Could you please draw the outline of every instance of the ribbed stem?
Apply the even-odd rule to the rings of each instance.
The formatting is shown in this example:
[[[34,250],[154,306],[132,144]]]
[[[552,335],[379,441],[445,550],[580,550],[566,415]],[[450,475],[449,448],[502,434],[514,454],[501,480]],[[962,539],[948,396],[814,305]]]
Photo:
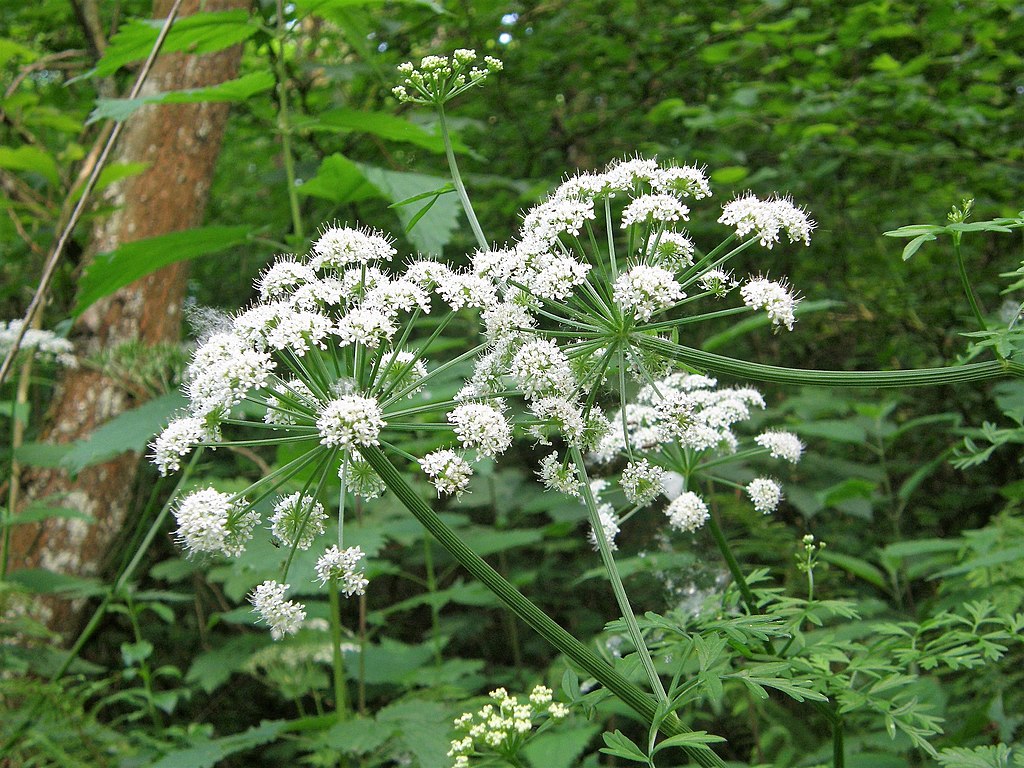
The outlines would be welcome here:
[[[446,154],[453,183],[462,206],[464,210],[479,247],[485,251],[489,250],[489,246],[473,209],[458,168],[448,128],[443,106],[439,104],[437,108]]]
[[[652,337],[639,337],[639,344],[651,353],[695,367],[752,380],[800,385],[881,388],[943,385],[993,379],[1008,376],[1024,376],[1024,365],[1010,361],[993,361],[955,366],[897,371],[818,371],[787,368],[744,361],[677,344],[664,339]]]
[[[369,446],[359,448],[361,454],[403,505],[446,549],[459,563],[484,584],[521,619],[559,651],[592,676],[648,722],[655,718],[657,707],[655,700],[601,659],[544,613],[476,554],[446,525],[409,484],[379,447]],[[688,755],[705,768],[724,768],[724,763],[708,746],[687,748]],[[661,722],[660,729],[667,736],[691,731],[673,715]]]

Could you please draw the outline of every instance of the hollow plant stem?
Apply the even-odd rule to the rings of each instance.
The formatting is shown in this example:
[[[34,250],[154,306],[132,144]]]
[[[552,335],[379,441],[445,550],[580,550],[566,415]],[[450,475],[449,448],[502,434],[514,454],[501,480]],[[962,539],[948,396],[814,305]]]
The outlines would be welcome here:
[[[301,240],[304,236],[304,231],[296,186],[295,164],[291,140],[292,130],[287,89],[288,76],[285,61],[285,42],[287,31],[284,19],[284,0],[276,0],[276,37],[278,44],[278,53],[275,60],[275,71],[278,83],[278,103],[277,126],[282,140],[282,155],[286,178],[288,197],[294,235]]]
[[[341,647],[342,639],[342,634],[340,610],[341,609],[338,584],[336,579],[330,579],[329,584],[330,614],[330,623],[332,643],[332,674],[335,699],[335,708],[338,720],[344,720],[348,718],[349,712],[344,667],[344,659]]]
[[[618,672],[550,618],[468,547],[449,526],[445,524],[407,481],[378,446],[359,447],[361,454],[405,508],[434,536],[457,561],[486,586],[515,614],[570,660],[593,677],[649,723],[658,715],[656,700]],[[724,762],[706,745],[686,748],[690,757],[705,768],[724,768]],[[659,728],[666,735],[675,735],[692,731],[673,714],[660,723]]]
[[[739,563],[732,551],[724,534],[717,521],[715,514],[710,514],[708,521],[708,527],[716,544],[726,563],[731,575],[739,590],[744,603],[749,611],[753,613],[757,611],[756,599],[746,580]]]
[[[890,371],[840,371],[796,369],[750,362],[724,356],[677,344],[662,338],[640,336],[638,341],[642,348],[656,355],[697,368],[759,381],[816,386],[887,388],[918,386],[932,386],[993,379],[1008,376],[1024,377],[1024,364],[1003,360],[933,368]]]
[[[484,250],[489,250],[488,242],[477,219],[463,182],[456,160],[452,143],[448,128],[443,105],[439,104],[437,107],[444,145],[453,184],[477,242],[480,248]]]
[[[652,688],[659,702],[667,702],[667,696],[629,602],[601,520],[579,448],[574,445],[570,450],[581,484],[581,491],[601,557],[618,605],[626,624],[632,641],[646,673]]]

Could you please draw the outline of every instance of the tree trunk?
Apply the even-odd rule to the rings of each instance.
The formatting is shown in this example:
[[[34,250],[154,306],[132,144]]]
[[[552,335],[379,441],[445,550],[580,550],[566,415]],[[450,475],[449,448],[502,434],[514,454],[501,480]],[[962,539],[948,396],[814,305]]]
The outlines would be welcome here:
[[[148,105],[129,118],[116,153],[118,162],[149,162],[148,171],[113,186],[108,194],[117,211],[94,227],[89,254],[111,251],[123,243],[190,228],[201,223],[228,113],[226,104]],[[26,478],[26,500],[50,497],[93,518],[90,524],[77,519],[51,518],[41,525],[17,525],[12,536],[11,569],[35,567],[81,576],[96,575],[124,524],[131,504],[140,456],[131,452],[106,463],[84,469],[74,480],[61,471],[40,471]],[[73,333],[77,354],[87,356],[135,339],[147,344],[180,340],[182,302],[186,285],[187,261],[162,269],[127,286],[89,308],[77,321]],[[99,373],[84,367],[66,371],[57,389],[43,440],[62,443],[78,440],[115,415],[139,404],[139,396]],[[203,56],[174,53],[158,57],[142,94],[212,85],[236,77],[242,49],[238,47]],[[53,629],[67,633],[76,627],[75,614],[67,603],[48,602],[39,617]],[[209,11],[249,7],[249,0],[185,0],[179,13],[184,17],[202,8]],[[154,18],[166,18],[172,0],[154,0]]]

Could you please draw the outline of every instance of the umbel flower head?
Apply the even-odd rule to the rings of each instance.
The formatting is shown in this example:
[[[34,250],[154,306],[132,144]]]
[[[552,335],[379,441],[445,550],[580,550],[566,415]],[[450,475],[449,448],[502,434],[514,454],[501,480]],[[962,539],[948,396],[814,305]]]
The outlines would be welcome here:
[[[698,206],[712,196],[705,170],[694,166],[662,165],[653,160],[638,158],[611,163],[602,173],[581,173],[566,180],[547,199],[526,212],[517,242],[504,249],[478,252],[473,259],[474,273],[493,282],[500,300],[484,314],[487,352],[478,359],[474,375],[460,395],[467,400],[496,395],[514,385],[523,395],[532,414],[531,434],[543,444],[555,433],[571,445],[587,449],[605,430],[595,408],[599,394],[614,390],[625,408],[629,378],[647,387],[668,368],[659,345],[706,316],[721,317],[763,311],[774,329],[792,329],[799,300],[784,281],[767,278],[763,263],[756,263],[757,275],[739,279],[725,264],[757,244],[771,248],[785,232],[792,242],[808,243],[815,224],[786,198],[772,197],[762,202],[749,193],[726,205],[717,220],[733,228],[721,243],[702,251],[684,228]],[[738,305],[723,306],[738,286]]]
[[[662,495],[669,500],[664,509],[671,529],[693,533],[703,526],[709,516],[708,504],[694,489],[707,483],[744,492],[757,512],[772,513],[782,501],[782,485],[772,478],[756,476],[744,486],[732,479],[738,472],[722,472],[728,464],[744,467],[753,460],[776,459],[797,463],[804,447],[795,434],[776,430],[763,431],[751,439],[738,435],[735,428],[751,417],[752,409],[766,406],[760,393],[749,387],[719,387],[716,380],[702,375],[677,372],[641,388],[634,401],[609,417],[610,429],[591,456],[597,463],[609,464],[627,459],[619,479],[620,490],[634,510],[654,504]]]
[[[553,700],[553,690],[543,685],[536,685],[525,700],[511,695],[503,688],[494,689],[489,695],[491,701],[476,712],[466,712],[454,720],[454,727],[459,736],[452,741],[448,756],[453,759],[453,768],[465,768],[470,765],[470,758],[476,756],[497,755],[520,764],[516,756],[538,726],[546,722],[563,720],[569,713],[568,706]]]
[[[391,89],[399,101],[440,106],[470,88],[483,82],[489,75],[502,70],[502,61],[487,55],[480,64],[476,51],[471,49],[458,49],[449,57],[432,55],[422,58],[417,67],[411,61],[400,65],[398,69],[403,78],[403,83]]]
[[[395,268],[396,251],[389,238],[379,232],[333,225],[323,228],[306,258],[284,255],[266,268],[256,281],[258,301],[214,329],[196,349],[186,375],[188,411],[172,421],[151,445],[153,460],[163,475],[176,470],[195,446],[291,446],[294,458],[244,491],[233,495],[211,488],[198,490],[177,503],[178,539],[189,553],[238,556],[260,523],[254,505],[270,497],[274,511],[268,523],[272,538],[283,547],[282,563],[291,563],[293,550],[317,547],[323,552],[316,570],[321,585],[336,584],[346,595],[361,594],[367,584],[358,566],[362,551],[324,542],[328,512],[322,500],[328,482],[342,482],[337,522],[342,533],[345,498],[374,499],[384,491],[384,483],[360,456],[361,449],[404,441],[409,434],[426,430],[448,432],[452,445],[423,458],[422,468],[440,495],[464,493],[477,459],[496,457],[510,446],[513,435],[501,399],[484,396],[469,402],[432,397],[424,386],[475,352],[438,362],[429,360],[440,333],[424,334],[416,321],[429,313],[442,328],[458,310],[491,310],[497,303],[497,287],[477,275],[425,259]],[[277,636],[290,632],[289,610],[265,612]],[[284,605],[278,587],[258,592],[259,606]],[[277,583],[288,581],[286,564]]]

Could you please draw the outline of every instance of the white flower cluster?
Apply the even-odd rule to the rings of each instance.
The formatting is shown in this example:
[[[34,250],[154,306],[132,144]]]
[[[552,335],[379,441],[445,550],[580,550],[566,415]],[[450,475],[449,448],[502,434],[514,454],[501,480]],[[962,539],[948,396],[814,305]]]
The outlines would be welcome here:
[[[477,52],[471,49],[457,49],[450,58],[432,55],[422,58],[418,67],[409,62],[400,65],[397,70],[404,78],[404,83],[391,89],[398,101],[434,105],[441,105],[471,87],[483,82],[489,75],[502,70],[502,61],[490,56],[485,56],[481,65],[477,65]]]
[[[354,446],[367,446],[379,444],[379,433],[386,424],[382,416],[381,408],[375,399],[356,395],[345,395],[325,405],[316,423],[321,439],[322,444],[333,447],[350,448]]]
[[[231,557],[240,554],[251,537],[254,529],[259,522],[259,515],[254,511],[247,509],[243,501],[229,494],[208,488],[195,491],[178,501],[173,511],[177,524],[177,539],[189,553],[222,554]]]
[[[514,757],[526,741],[536,725],[547,720],[563,720],[570,712],[566,705],[553,701],[553,691],[546,686],[536,685],[525,702],[510,694],[503,688],[494,689],[489,695],[493,702],[484,706],[477,712],[463,714],[454,720],[455,730],[463,735],[453,740],[448,755],[453,761],[453,768],[465,768],[470,765],[470,757],[496,754],[508,757]]]
[[[453,450],[443,449],[429,453],[420,460],[420,465],[435,487],[439,497],[443,495],[461,495],[468,485],[473,472],[471,465],[461,456]]]
[[[249,598],[261,621],[269,625],[273,639],[278,640],[289,634],[294,634],[300,629],[307,614],[301,604],[285,599],[285,595],[290,586],[271,580],[267,580],[254,589]]]
[[[304,550],[309,549],[316,537],[324,533],[324,522],[326,515],[323,505],[311,497],[296,492],[279,500],[275,505],[271,523],[271,532],[276,539],[286,545]]]
[[[318,560],[315,567],[318,580],[324,585],[333,580],[337,581],[340,589],[347,597],[364,594],[368,581],[363,574],[361,563],[365,554],[359,546],[352,547],[342,550],[336,545],[331,545]]]
[[[756,477],[743,487],[724,477],[716,477],[712,467],[765,454],[794,463],[799,460],[804,446],[793,433],[773,430],[763,432],[755,437],[752,445],[741,440],[734,432],[735,425],[750,418],[752,408],[764,408],[762,395],[750,387],[718,387],[715,379],[696,374],[675,373],[641,388],[635,401],[609,418],[610,430],[592,455],[595,460],[608,463],[623,455],[629,459],[621,474],[619,485],[628,503],[644,507],[663,493],[671,500],[665,511],[672,528],[693,533],[709,519],[707,505],[696,492],[686,489],[692,477],[714,479],[718,484],[744,490],[757,511],[767,514],[775,510],[782,499],[782,487],[777,481],[766,477]]]
[[[803,210],[796,207],[789,198],[772,197],[762,201],[752,194],[748,193],[725,205],[719,223],[735,227],[737,237],[744,237],[752,232],[756,233],[761,245],[770,249],[779,239],[780,232],[785,231],[792,243],[801,241],[809,246],[811,233],[816,225]]]
[[[750,279],[740,290],[744,303],[753,310],[764,309],[775,327],[784,326],[791,331],[795,320],[795,309],[799,301],[784,282],[771,281],[763,277]]]
[[[38,359],[73,368],[77,366],[77,360],[73,353],[74,349],[71,342],[51,331],[29,328],[24,331],[18,350],[27,354],[31,353]],[[16,319],[8,321],[0,321],[0,357],[6,356],[24,327],[23,320]]]

